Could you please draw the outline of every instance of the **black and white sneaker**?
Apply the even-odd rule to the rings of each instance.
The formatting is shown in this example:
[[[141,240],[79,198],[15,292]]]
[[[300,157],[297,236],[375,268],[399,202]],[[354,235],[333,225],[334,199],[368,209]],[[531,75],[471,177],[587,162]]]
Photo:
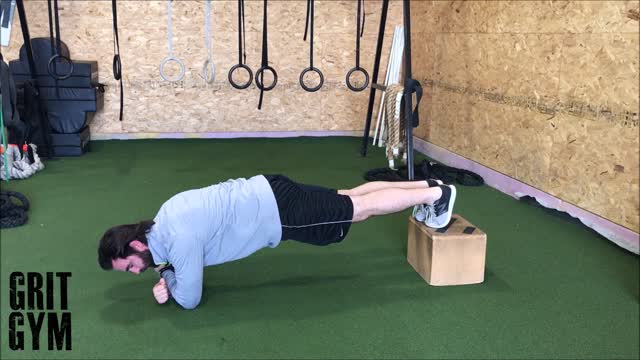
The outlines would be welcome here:
[[[431,205],[426,205],[426,217],[424,221],[425,225],[432,228],[441,228],[446,227],[449,223],[453,214],[453,210],[456,196],[456,190],[454,185],[440,185],[442,192],[442,196]]]
[[[429,206],[425,204],[415,205],[414,207],[412,215],[416,220],[420,222],[424,222],[426,218],[427,214],[427,208],[425,207]],[[427,181],[429,187],[435,187],[443,184],[444,183],[440,180],[434,179],[429,179],[425,180]]]

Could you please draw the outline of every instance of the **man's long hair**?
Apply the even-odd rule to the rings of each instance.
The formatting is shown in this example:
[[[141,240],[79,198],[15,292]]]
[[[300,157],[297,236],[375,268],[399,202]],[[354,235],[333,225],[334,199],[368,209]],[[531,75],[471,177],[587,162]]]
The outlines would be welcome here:
[[[132,241],[137,240],[148,245],[146,235],[155,223],[151,220],[146,220],[135,224],[128,224],[115,226],[107,230],[102,237],[99,244],[98,253],[98,261],[101,268],[105,270],[112,270],[112,260],[126,257],[136,252],[129,245]]]

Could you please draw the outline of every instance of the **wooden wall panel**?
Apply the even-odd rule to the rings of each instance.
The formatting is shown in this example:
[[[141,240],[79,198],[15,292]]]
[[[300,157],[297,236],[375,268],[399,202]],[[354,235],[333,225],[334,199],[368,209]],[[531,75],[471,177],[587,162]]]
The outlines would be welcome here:
[[[600,107],[592,110],[598,113],[583,115],[594,120],[599,119],[622,123],[628,118],[627,111],[635,112],[637,118],[639,103],[638,89],[639,57],[638,53],[639,45],[639,33],[621,33],[619,34],[581,34],[565,37],[562,46],[563,50],[561,63],[562,73],[558,97],[561,103],[578,106],[584,105]],[[587,109],[582,110],[586,112],[591,112]]]
[[[638,133],[629,131],[629,128],[600,121],[585,120],[564,114],[552,120],[554,125],[552,157],[549,172],[549,181],[548,192],[574,204],[625,225],[632,229],[637,229],[639,218],[640,187],[639,189],[640,160],[638,152]]]
[[[417,10],[426,17],[413,31],[432,35],[413,39],[414,48],[431,54],[415,55],[414,72],[420,75],[430,102],[422,105],[430,115],[429,125],[415,132],[424,139],[462,155],[638,232],[640,228],[640,209],[638,193],[639,112],[639,31],[638,16],[640,5],[638,1],[470,1],[436,1],[425,3]]]

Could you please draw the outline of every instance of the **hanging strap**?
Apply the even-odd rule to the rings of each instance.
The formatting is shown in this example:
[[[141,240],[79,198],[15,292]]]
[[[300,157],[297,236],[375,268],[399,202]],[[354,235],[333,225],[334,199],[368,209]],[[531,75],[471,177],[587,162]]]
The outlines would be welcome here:
[[[244,5],[244,0],[238,0],[238,58],[239,56],[238,64],[234,65],[230,70],[228,74],[228,79],[230,83],[234,88],[239,89],[244,89],[250,86],[253,80],[253,73],[249,67],[245,65],[246,61],[246,53],[245,51],[246,47],[244,44],[245,40]],[[237,84],[233,79],[233,72],[238,69],[244,69],[248,74],[248,79],[245,83]]]
[[[51,49],[50,53],[50,57],[52,57],[57,54],[57,49],[55,41],[54,30],[53,10],[52,9],[52,0],[47,0],[48,12],[48,21],[50,37],[50,45]]]
[[[360,67],[360,39],[363,35],[364,29],[364,21],[365,17],[363,8],[364,0],[357,0],[356,33],[356,66],[349,71],[346,76],[346,82],[349,89],[357,92],[362,91],[368,87],[369,81],[369,75],[366,70]],[[351,75],[357,72],[361,72],[364,76],[365,80],[362,86],[358,87],[351,84]],[[361,15],[362,17],[362,26],[361,23]]]
[[[172,0],[167,0],[168,26],[168,44],[169,56],[164,59],[161,63],[160,68],[160,75],[164,80],[173,82],[182,80],[184,76],[185,72],[185,68],[184,63],[180,60],[174,57],[173,51],[172,40]],[[164,68],[168,62],[173,62],[177,63],[180,68],[180,71],[177,77],[169,78],[164,72]]]
[[[112,0],[112,14],[113,22],[114,44],[113,71],[114,79],[119,81],[120,89],[120,103],[119,120],[122,121],[123,119],[124,97],[123,91],[122,68],[120,55],[119,40],[118,26],[117,15],[117,0]]]
[[[240,24],[240,20],[241,20],[242,38],[242,42],[241,40],[242,45],[241,49],[240,60],[239,60],[241,64],[246,64],[246,32],[245,19],[244,0],[239,0],[239,4],[240,8],[239,11],[241,14],[241,19],[239,17],[239,26]]]
[[[364,33],[364,29],[366,17],[365,8],[365,0],[361,0],[361,4],[362,8],[361,10],[362,18],[362,23],[360,33],[360,37],[362,37]]]
[[[213,62],[212,48],[211,37],[211,0],[206,0],[205,5],[205,46],[207,50],[208,54],[207,60],[204,62],[203,69],[203,77],[206,83],[210,84],[214,82],[215,78],[215,66]]]
[[[51,131],[48,119],[48,115],[44,109],[45,105],[43,99],[39,96],[40,90],[39,84],[37,78],[36,66],[31,42],[31,38],[24,7],[24,0],[16,0],[16,6],[20,20],[21,27],[27,59],[29,65],[31,81],[25,81],[25,104],[29,104],[29,113],[37,117],[39,121],[38,125],[42,130],[46,157],[50,159],[53,157],[53,150],[51,142]],[[25,121],[27,129],[24,133],[23,143],[31,140],[31,121]],[[29,96],[31,90],[33,90],[36,99],[33,99]],[[32,99],[34,102],[30,103]]]
[[[408,84],[409,92],[404,94],[404,96],[412,96],[413,93],[416,93],[416,101],[415,106],[412,113],[410,114],[411,118],[407,117],[407,121],[411,121],[412,127],[417,127],[419,124],[419,105],[423,94],[423,90],[421,84],[417,80],[413,79],[409,79]]]
[[[258,109],[261,109],[264,91],[270,91],[276,86],[277,82],[277,75],[276,71],[272,67],[268,65],[268,47],[267,18],[268,20],[267,11],[268,5],[266,0],[264,0],[263,11],[263,28],[262,51],[262,58],[261,67],[256,73],[255,78],[256,82],[256,86],[260,89],[260,96],[259,100]],[[264,72],[270,71],[273,75],[273,80],[272,84],[268,86],[264,86]]]
[[[64,80],[70,78],[74,69],[74,65],[70,58],[61,54],[61,40],[60,36],[59,13],[58,0],[53,0],[53,17],[52,14],[51,0],[48,0],[48,7],[49,23],[51,44],[54,52],[48,62],[48,72],[55,80]],[[69,69],[67,73],[60,75],[57,72],[56,63],[59,59],[66,61],[69,65]],[[54,43],[54,26],[55,28],[55,46]],[[53,24],[55,21],[55,27]]]
[[[307,36],[307,32],[309,25],[309,21],[313,16],[312,14],[310,17],[311,11],[311,5],[312,0],[307,0],[307,5],[305,23],[305,30],[303,38],[304,41],[306,41]]]
[[[308,27],[310,30],[310,65],[305,69],[301,72],[299,80],[300,84],[303,89],[309,92],[314,92],[319,90],[323,85],[324,81],[324,77],[322,73],[319,69],[314,67],[313,62],[313,50],[314,28],[314,0],[307,0],[307,14],[306,18],[305,27],[304,40],[306,41]],[[313,87],[307,86],[304,81],[304,76],[309,72],[314,72],[318,74],[319,78],[319,84]]]

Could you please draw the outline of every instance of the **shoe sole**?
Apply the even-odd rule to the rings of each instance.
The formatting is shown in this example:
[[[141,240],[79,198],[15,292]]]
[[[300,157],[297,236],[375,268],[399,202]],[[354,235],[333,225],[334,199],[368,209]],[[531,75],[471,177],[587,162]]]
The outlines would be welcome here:
[[[451,190],[451,194],[448,205],[447,218],[447,219],[443,226],[433,227],[437,229],[443,228],[449,225],[451,218],[453,214],[453,210],[455,202],[456,196],[456,190],[455,186],[451,185],[447,185],[449,186]]]

